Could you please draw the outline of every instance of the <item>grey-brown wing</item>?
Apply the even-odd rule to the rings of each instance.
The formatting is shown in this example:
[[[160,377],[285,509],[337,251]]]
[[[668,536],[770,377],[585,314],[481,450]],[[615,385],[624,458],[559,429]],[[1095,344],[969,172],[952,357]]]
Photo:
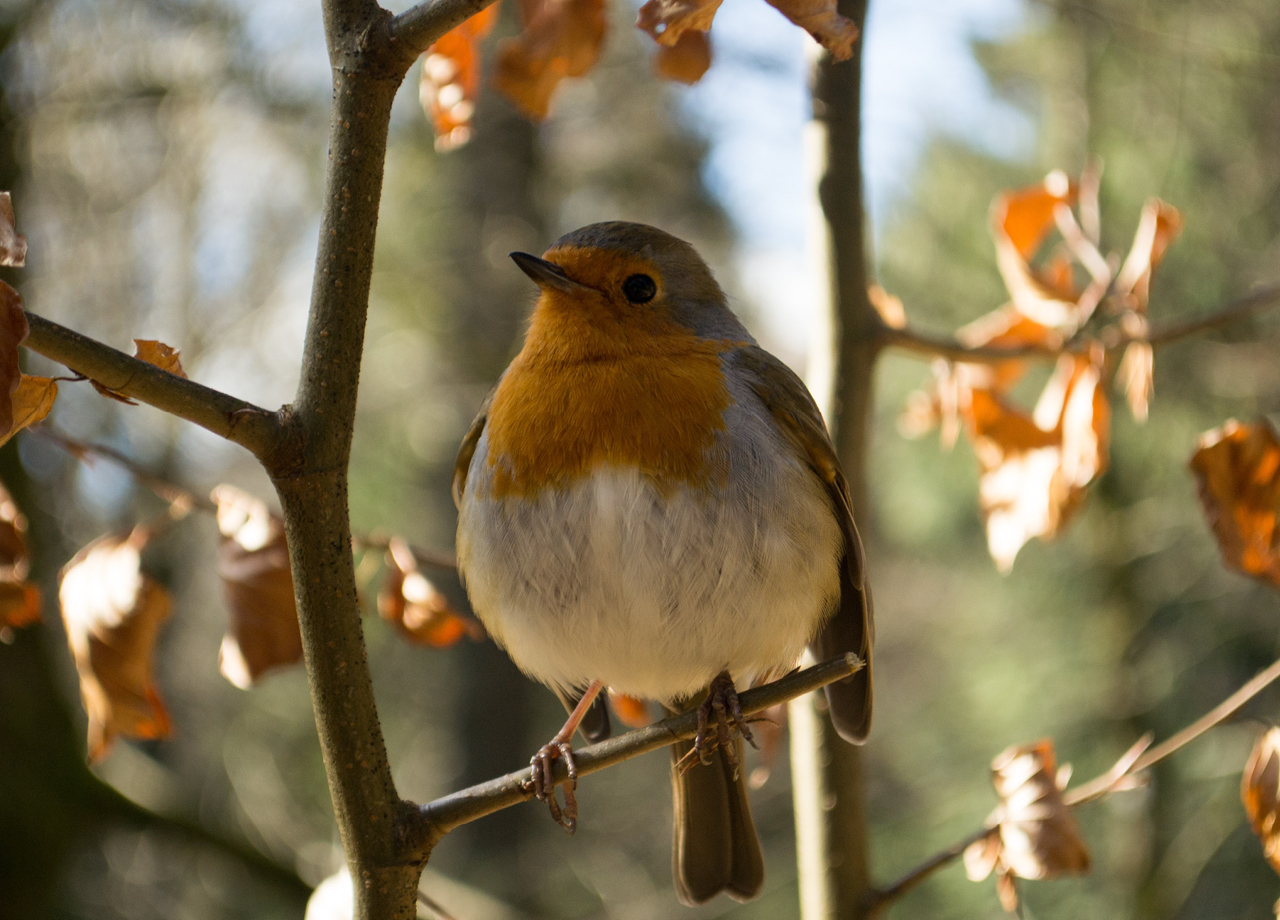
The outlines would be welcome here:
[[[866,579],[863,549],[854,519],[848,485],[816,403],[799,377],[778,359],[754,345],[737,350],[730,359],[750,376],[752,388],[827,489],[846,544],[840,566],[840,596],[837,609],[810,644],[814,656],[822,661],[851,651],[865,662],[865,667],[849,678],[826,686],[832,721],[841,736],[852,743],[863,743],[869,733],[873,707],[872,648],[874,629],[871,591]]]
[[[470,465],[486,423],[489,409],[496,391],[496,385],[486,396],[478,410],[477,414],[461,443],[455,462],[452,483],[452,494],[455,506],[460,508],[462,497],[465,492],[466,481]]]

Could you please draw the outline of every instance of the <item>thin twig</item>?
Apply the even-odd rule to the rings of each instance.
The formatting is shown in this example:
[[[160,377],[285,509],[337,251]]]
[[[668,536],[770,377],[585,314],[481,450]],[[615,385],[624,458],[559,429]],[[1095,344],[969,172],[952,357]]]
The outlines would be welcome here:
[[[1177,751],[1235,714],[1264,689],[1280,678],[1280,660],[1277,660],[1209,712],[1159,745],[1136,757],[1132,757],[1133,748],[1120,760],[1129,762],[1120,769],[1113,768],[1096,778],[1063,794],[1063,802],[1070,807],[1079,806],[1105,797],[1123,786],[1122,781],[1129,780]],[[960,857],[968,846],[994,832],[996,828],[985,827],[957,843],[933,855],[886,887],[872,892],[868,900],[868,911],[876,911],[907,892],[933,873]]]
[[[527,768],[448,795],[429,803],[417,806],[406,816],[404,834],[408,846],[424,856],[448,832],[461,825],[532,798],[533,793],[529,783],[531,771]],[[575,751],[574,756],[579,776],[585,776],[643,754],[694,736],[697,730],[697,711],[691,711]],[[742,693],[739,699],[744,715],[752,715],[856,673],[865,665],[854,655],[848,654],[793,673],[777,681]],[[554,781],[558,785],[568,778],[562,759],[554,763]]]
[[[392,41],[416,54],[424,51],[441,36],[467,19],[489,6],[494,0],[432,0],[416,5],[394,17],[390,25]]]
[[[98,443],[80,441],[57,430],[45,423],[25,430],[30,433],[50,441],[82,461],[85,456],[101,457],[117,464],[127,471],[141,484],[166,501],[184,504],[193,509],[215,514],[217,506],[210,500],[176,483],[152,473],[136,461],[111,447]],[[451,553],[408,544],[411,552],[420,564],[427,567],[456,571],[456,557]],[[363,549],[385,550],[389,548],[390,536],[376,531],[370,534],[354,533],[352,537],[353,546]]]
[[[280,429],[276,414],[229,395],[166,371],[35,314],[27,313],[29,333],[24,346],[121,394],[192,422],[248,449],[266,465],[277,467],[282,463]]]
[[[914,353],[968,363],[995,363],[1012,359],[1054,356],[1086,350],[1091,343],[1086,337],[1076,336],[1058,346],[1032,344],[1014,347],[982,346],[966,346],[952,337],[924,332],[907,327],[897,328],[883,326],[879,331],[880,343],[884,346],[897,347]],[[1109,350],[1121,348],[1134,341],[1146,341],[1155,347],[1164,346],[1201,332],[1227,325],[1260,310],[1280,304],[1280,282],[1262,286],[1249,293],[1229,302],[1214,312],[1194,319],[1169,323],[1144,335],[1129,335],[1113,329],[1116,334],[1105,339],[1104,343]]]

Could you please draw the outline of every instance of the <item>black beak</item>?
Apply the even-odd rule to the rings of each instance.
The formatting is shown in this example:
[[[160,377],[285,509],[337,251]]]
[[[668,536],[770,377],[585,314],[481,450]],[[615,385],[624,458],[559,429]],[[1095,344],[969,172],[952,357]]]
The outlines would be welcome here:
[[[510,256],[522,271],[541,287],[551,287],[565,292],[586,291],[587,287],[569,278],[558,265],[524,252],[511,252]]]

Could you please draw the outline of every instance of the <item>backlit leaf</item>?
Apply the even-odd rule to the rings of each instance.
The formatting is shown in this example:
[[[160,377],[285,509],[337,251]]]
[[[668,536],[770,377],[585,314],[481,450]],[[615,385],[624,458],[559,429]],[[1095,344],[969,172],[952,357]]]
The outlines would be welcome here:
[[[1271,424],[1265,418],[1248,425],[1233,420],[1201,436],[1198,447],[1190,461],[1190,467],[1197,480],[1201,502],[1219,544],[1225,565],[1280,587],[1280,533],[1277,529],[1277,516],[1280,512],[1280,440]]]
[[[180,352],[157,340],[142,340],[134,339],[135,349],[135,357],[160,368],[172,374],[186,379],[187,375],[180,362]]]
[[[41,616],[41,591],[26,581],[29,571],[29,552],[26,536],[28,523],[5,488],[0,484],[0,628],[19,628],[39,621]]]
[[[992,231],[997,251],[997,265],[1016,308],[1026,316],[1045,326],[1068,334],[1074,331],[1080,320],[1079,310],[1073,292],[1063,291],[1061,274],[1040,275],[1031,268],[1030,261],[1055,225],[1054,211],[1061,206],[1070,207],[1076,200],[1076,186],[1060,171],[1054,171],[1040,184],[1004,193],[997,197],[992,207]]]
[[[0,265],[16,267],[24,266],[27,250],[27,240],[16,232],[16,221],[10,191],[0,192]]]
[[[858,37],[858,29],[854,23],[837,12],[835,0],[768,0],[768,2],[796,25],[804,29],[829,52],[836,61],[843,61],[851,58],[853,45]]]
[[[127,536],[106,536],[85,547],[61,570],[59,596],[67,636],[79,676],[81,696],[89,719],[88,742],[90,760],[103,758],[117,736],[145,739],[167,738],[172,731],[169,717],[155,687],[152,675],[152,657],[160,625],[170,615],[171,603],[168,592],[140,570],[140,553],[150,534],[140,526]]]
[[[482,67],[480,44],[497,22],[499,5],[494,3],[445,34],[430,47],[424,55],[419,88],[420,103],[433,122],[436,136],[435,145],[437,150],[453,149],[467,142],[471,136],[471,122],[481,83]]]
[[[230,485],[218,485],[212,493],[221,540],[218,557],[218,571],[231,618],[219,652],[219,669],[229,682],[245,690],[269,671],[300,662],[303,652],[283,522],[258,499]]]
[[[17,432],[31,425],[39,423],[49,414],[56,399],[58,391],[56,379],[32,376],[22,374],[12,398],[12,421],[8,433],[0,437],[0,445],[6,442]]]
[[[659,44],[653,60],[654,72],[662,78],[690,85],[699,81],[711,65],[712,53],[709,35],[703,31],[688,29],[683,32],[674,44]]]
[[[1168,247],[1179,235],[1183,226],[1183,217],[1177,209],[1157,198],[1152,198],[1144,205],[1131,249],[1115,280],[1115,288],[1120,294],[1130,295],[1131,306],[1138,310],[1145,310],[1148,304],[1151,277],[1154,270],[1160,263]]]
[[[1082,874],[1089,870],[1090,857],[1074,815],[1060,795],[1070,771],[1057,769],[1052,741],[1044,740],[1033,745],[1011,747],[992,761],[992,778],[1000,803],[986,820],[993,832],[965,850],[964,859],[967,876],[974,881],[981,881],[995,871],[1000,900],[1007,911],[1016,910],[1018,901],[1014,878],[1043,879]]]
[[[546,116],[555,88],[563,78],[582,76],[594,65],[599,55],[607,27],[604,0],[526,0],[523,7],[525,26],[519,35],[499,43],[492,84],[528,116],[540,120]]]
[[[402,538],[392,537],[386,558],[387,568],[382,588],[378,596],[378,609],[383,619],[391,622],[404,637],[414,643],[438,648],[447,647],[468,636],[476,640],[484,638],[484,630],[477,621],[454,610],[448,600],[420,571],[412,550]]]
[[[1241,784],[1241,797],[1250,825],[1263,844],[1264,854],[1273,868],[1280,873],[1280,728],[1272,727],[1257,740],[1243,773]]]
[[[15,431],[16,408],[13,404],[22,376],[19,365],[18,347],[28,334],[28,325],[20,295],[6,283],[0,281],[0,431],[6,439]],[[8,199],[8,193],[3,193],[5,203]]]

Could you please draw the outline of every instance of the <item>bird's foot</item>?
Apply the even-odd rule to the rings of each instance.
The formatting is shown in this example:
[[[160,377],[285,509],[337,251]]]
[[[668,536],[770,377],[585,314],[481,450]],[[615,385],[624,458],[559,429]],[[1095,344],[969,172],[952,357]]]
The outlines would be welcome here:
[[[575,795],[578,773],[570,742],[560,741],[557,737],[537,751],[531,759],[531,778],[529,785],[535,797],[548,805],[552,818],[571,835],[575,832],[578,809]],[[567,769],[568,779],[564,786],[564,807],[560,806],[556,796],[554,773],[554,764],[557,758],[563,758]]]
[[[708,764],[712,753],[717,747],[724,751],[725,755],[736,770],[738,765],[736,747],[732,742],[732,732],[735,728],[739,735],[754,747],[758,747],[744,717],[734,683],[726,670],[720,673],[711,683],[707,697],[698,710],[698,727],[694,742],[694,751],[700,763]],[[710,728],[713,718],[715,723],[714,736]]]

